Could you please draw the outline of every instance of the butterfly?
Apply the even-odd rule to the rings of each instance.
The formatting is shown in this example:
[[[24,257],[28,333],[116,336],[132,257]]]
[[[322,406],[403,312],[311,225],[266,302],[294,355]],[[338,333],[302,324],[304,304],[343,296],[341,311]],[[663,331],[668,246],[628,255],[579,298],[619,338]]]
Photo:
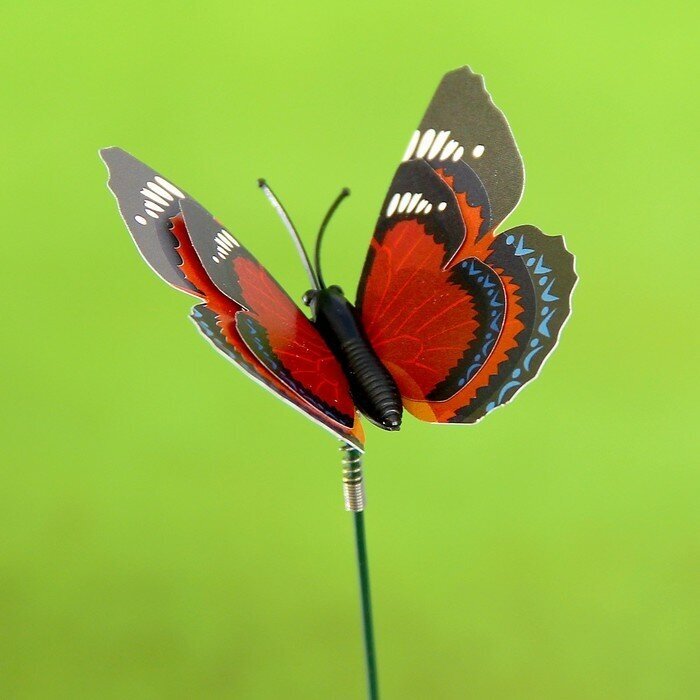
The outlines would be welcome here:
[[[485,89],[483,78],[464,67],[445,74],[417,130],[413,132],[381,208],[353,305],[338,286],[325,284],[320,267],[320,245],[327,222],[346,192],[336,199],[320,229],[313,265],[284,208],[264,180],[259,182],[292,234],[312,285],[303,298],[307,316],[231,231],[179,187],[120,148],[106,148],[100,152],[109,172],[109,183],[123,219],[144,259],[165,282],[199,299],[190,316],[206,340],[253,379],[354,448],[365,449],[361,414],[385,430],[399,430],[404,409],[423,422],[471,424],[510,400],[536,375],[556,344],[570,312],[570,298],[577,279],[573,258],[561,236],[548,236],[532,225],[521,225],[497,234],[497,228],[518,204],[525,184],[522,160],[507,121]]]

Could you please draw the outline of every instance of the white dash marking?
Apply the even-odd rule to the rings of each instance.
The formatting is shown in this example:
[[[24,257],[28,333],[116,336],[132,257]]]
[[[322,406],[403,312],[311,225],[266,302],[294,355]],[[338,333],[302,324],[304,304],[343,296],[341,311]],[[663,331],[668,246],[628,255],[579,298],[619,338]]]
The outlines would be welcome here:
[[[185,194],[179,190],[179,189],[163,178],[157,175],[154,179],[155,179],[157,183],[177,197],[181,198],[185,198]]]
[[[152,200],[165,207],[169,204],[167,200],[164,199],[149,189],[145,188],[139,192],[144,196]]]
[[[168,191],[156,184],[152,182],[148,182],[147,185],[151,190],[165,199],[169,201],[173,201],[173,197]]]
[[[154,212],[149,209],[146,209],[146,214],[147,214],[153,218],[156,219],[158,219],[158,214]]]
[[[428,129],[423,135],[417,150],[416,155],[419,158],[423,158],[426,154],[432,144],[435,137],[436,133],[434,129]]]
[[[396,192],[391,199],[387,207],[386,214],[387,217],[391,217],[395,212],[399,203],[400,198],[400,194]]]
[[[460,146],[455,152],[452,157],[452,161],[455,162],[459,161],[462,157],[464,153],[464,147]]]
[[[408,204],[407,213],[413,212],[418,203],[422,197],[422,193],[415,193],[411,199]]]
[[[440,131],[434,141],[429,151],[427,157],[429,161],[435,158],[441,150],[445,144],[451,132],[449,131]]]
[[[218,260],[217,256],[212,256],[212,260],[217,263],[221,262]]]
[[[227,256],[229,251],[225,250],[222,246],[217,246],[217,251],[219,254],[220,258],[225,258]]]
[[[445,202],[440,202],[437,208],[440,212],[444,211],[447,207],[447,203]]]
[[[483,145],[479,144],[477,145],[476,145],[472,151],[472,156],[475,158],[480,158],[483,154],[485,152],[485,148]]]
[[[398,212],[401,213],[405,212],[410,200],[412,196],[412,193],[406,191],[401,198],[398,207]]]
[[[427,200],[421,200],[418,205],[415,211],[416,214],[420,214],[428,204]]]
[[[408,161],[412,157],[419,139],[420,135],[420,131],[415,131],[412,135],[406,150],[402,159],[402,162]]]
[[[445,160],[450,157],[450,156],[458,146],[458,142],[454,140],[450,140],[445,147],[442,152],[440,156],[440,160]]]
[[[145,207],[154,211],[159,212],[164,212],[164,209],[158,205],[150,201],[145,201],[144,204]]]
[[[146,225],[147,224],[147,220],[142,216],[138,215],[134,217],[134,218],[136,222],[142,225]]]
[[[226,248],[231,249],[233,248],[233,245],[220,233],[219,233],[214,236],[214,240],[221,245]]]
[[[428,203],[426,207],[425,208],[423,213],[426,214],[430,213],[431,210],[432,212],[432,204]]]
[[[224,229],[222,229],[220,233],[236,247],[240,247],[240,245],[238,241],[228,232]]]

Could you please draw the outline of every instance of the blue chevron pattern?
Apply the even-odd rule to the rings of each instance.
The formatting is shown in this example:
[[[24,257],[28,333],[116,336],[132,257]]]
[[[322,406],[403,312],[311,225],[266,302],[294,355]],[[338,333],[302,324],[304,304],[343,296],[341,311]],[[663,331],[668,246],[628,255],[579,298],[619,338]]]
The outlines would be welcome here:
[[[538,252],[524,234],[506,234],[505,243],[513,250],[513,254],[524,262],[536,297],[536,328],[529,339],[527,351],[521,356],[520,360],[498,392],[497,396],[485,406],[485,412],[489,412],[506,401],[530,379],[532,370],[537,366],[542,352],[546,355],[553,341],[551,325],[557,314],[568,314],[568,306],[561,308],[555,304],[561,299],[552,291],[556,288],[557,280],[554,262],[548,262],[546,254]]]

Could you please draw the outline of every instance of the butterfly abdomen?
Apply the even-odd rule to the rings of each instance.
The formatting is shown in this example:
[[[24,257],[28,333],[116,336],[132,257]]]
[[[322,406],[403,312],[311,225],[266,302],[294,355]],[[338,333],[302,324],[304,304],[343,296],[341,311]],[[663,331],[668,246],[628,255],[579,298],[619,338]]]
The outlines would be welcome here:
[[[354,398],[361,411],[384,428],[392,430],[398,430],[401,422],[402,404],[398,390],[391,376],[363,337],[347,340],[341,347],[340,362],[347,369],[353,394],[360,394]],[[357,390],[353,389],[353,385],[357,386]]]
[[[331,287],[315,294],[311,304],[315,314],[314,323],[343,368],[349,382],[352,395],[358,409],[374,423],[383,429],[396,430],[400,429],[403,406],[398,389],[391,375],[379,359],[363,333],[352,306],[345,298],[337,287]]]

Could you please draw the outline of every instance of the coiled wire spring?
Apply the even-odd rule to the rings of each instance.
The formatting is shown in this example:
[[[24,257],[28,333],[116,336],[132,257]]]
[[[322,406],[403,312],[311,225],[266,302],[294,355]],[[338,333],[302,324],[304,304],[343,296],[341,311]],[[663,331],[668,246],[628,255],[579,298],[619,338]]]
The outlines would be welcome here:
[[[364,510],[366,502],[362,468],[362,453],[357,449],[344,442],[339,449],[344,453],[342,460],[342,469],[343,491],[345,506],[346,510],[352,512],[360,512]]]

